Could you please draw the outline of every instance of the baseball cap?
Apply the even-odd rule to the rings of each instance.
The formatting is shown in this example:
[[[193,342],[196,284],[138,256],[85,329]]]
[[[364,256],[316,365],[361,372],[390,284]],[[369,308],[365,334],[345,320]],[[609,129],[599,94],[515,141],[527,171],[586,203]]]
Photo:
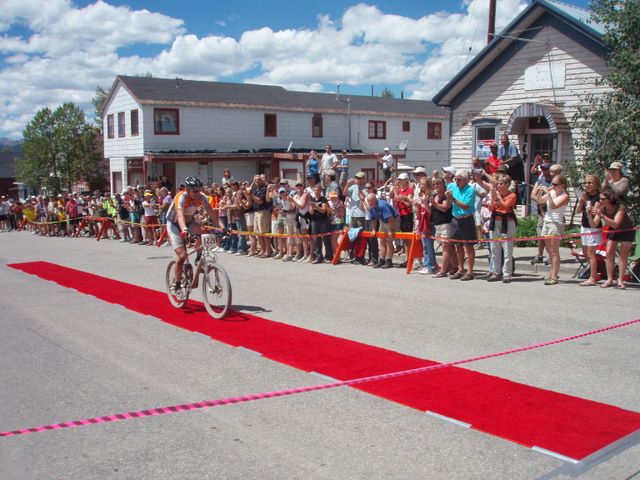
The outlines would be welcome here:
[[[617,162],[612,162],[608,168],[606,169],[611,170],[622,170],[623,168],[623,164],[620,162],[619,162],[615,161]]]
[[[365,173],[360,171],[355,174],[355,178],[364,178],[366,177]]]
[[[286,193],[286,189],[282,187],[278,189],[278,193]]]
[[[155,195],[150,191],[148,190],[144,192],[144,196],[151,196]]]
[[[540,165],[540,168],[543,170],[549,170],[551,166],[551,164],[549,163],[544,163]]]
[[[383,151],[389,151],[389,147],[384,147]]]
[[[450,166],[443,166],[442,169],[445,173],[446,172],[450,173],[454,175],[456,174],[456,170],[454,167]]]
[[[398,177],[399,180],[407,180],[409,179],[409,175],[406,173],[401,173]]]

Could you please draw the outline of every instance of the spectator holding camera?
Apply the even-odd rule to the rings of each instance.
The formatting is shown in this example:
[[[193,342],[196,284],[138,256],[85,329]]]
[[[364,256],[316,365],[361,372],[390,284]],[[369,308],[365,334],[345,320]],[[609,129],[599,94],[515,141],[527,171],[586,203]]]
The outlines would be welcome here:
[[[271,213],[270,209],[271,205],[267,197],[267,183],[264,175],[255,175],[251,187],[251,195],[253,202],[255,213],[255,231],[259,234],[258,241],[261,247],[261,251],[260,258],[270,258],[271,254],[271,242],[269,237],[263,234],[270,234],[271,220]]]
[[[513,242],[504,240],[513,238],[516,233],[517,218],[514,211],[517,199],[517,195],[508,189],[512,179],[507,175],[500,175],[497,179],[497,184],[491,188],[488,206],[492,213],[489,227],[491,240],[502,240],[493,242],[490,250],[491,258],[490,266],[491,270],[486,281],[493,282],[502,280],[503,283],[510,283],[513,269]]]
[[[581,238],[583,253],[589,262],[590,270],[590,275],[588,279],[580,283],[580,286],[595,286],[599,280],[596,248],[603,242],[602,233],[602,226],[600,217],[597,213],[600,207],[600,181],[598,177],[593,175],[586,175],[584,181],[584,190],[577,204],[576,213],[581,214],[581,234],[585,234]]]
[[[545,285],[554,285],[558,284],[558,275],[560,267],[560,256],[559,252],[560,242],[559,236],[563,234],[565,229],[564,218],[565,211],[569,202],[569,196],[566,190],[567,181],[564,175],[560,174],[552,178],[551,187],[545,187],[539,184],[535,186],[532,192],[532,197],[538,204],[545,204],[546,208],[541,235],[545,237],[545,244],[551,263],[551,272],[545,279]]]

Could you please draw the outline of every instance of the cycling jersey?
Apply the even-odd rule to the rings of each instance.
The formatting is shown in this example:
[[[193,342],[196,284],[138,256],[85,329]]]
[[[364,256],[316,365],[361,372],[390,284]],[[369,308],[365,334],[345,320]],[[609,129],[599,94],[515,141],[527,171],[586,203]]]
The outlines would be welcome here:
[[[195,200],[190,198],[187,190],[180,192],[176,195],[167,212],[166,216],[167,220],[173,223],[177,223],[176,210],[178,208],[182,208],[187,222],[188,223],[190,217],[194,217],[196,210],[200,207],[204,207],[208,202],[207,196],[200,192],[198,196]]]

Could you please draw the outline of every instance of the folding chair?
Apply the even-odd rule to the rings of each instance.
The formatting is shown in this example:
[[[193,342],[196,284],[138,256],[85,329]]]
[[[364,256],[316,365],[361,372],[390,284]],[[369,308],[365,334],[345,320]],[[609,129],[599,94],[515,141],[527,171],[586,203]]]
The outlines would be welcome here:
[[[581,246],[579,241],[576,243],[572,242],[570,245],[570,253],[576,260],[579,264],[572,278],[576,278],[584,279],[589,278],[590,272],[590,266],[588,257],[580,250],[576,250],[577,246]],[[602,230],[602,243],[596,247],[597,265],[598,272],[602,278],[606,278],[606,246],[609,227],[605,226]]]
[[[633,253],[629,257],[626,272],[636,283],[640,283],[640,230],[636,230],[635,237],[634,245],[634,249]]]

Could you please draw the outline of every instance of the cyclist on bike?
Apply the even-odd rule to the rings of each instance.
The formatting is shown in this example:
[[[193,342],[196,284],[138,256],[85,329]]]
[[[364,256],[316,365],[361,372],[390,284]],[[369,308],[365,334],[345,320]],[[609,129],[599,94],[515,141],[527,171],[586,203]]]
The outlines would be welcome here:
[[[198,208],[203,207],[210,220],[214,218],[215,214],[205,194],[201,192],[203,184],[199,179],[190,176],[185,179],[185,189],[177,193],[167,212],[167,231],[170,243],[176,252],[175,281],[173,289],[177,292],[180,288],[184,264],[188,255],[185,240],[190,233],[198,236],[195,247],[200,251],[201,240],[199,236],[202,232],[200,224],[194,218]]]

